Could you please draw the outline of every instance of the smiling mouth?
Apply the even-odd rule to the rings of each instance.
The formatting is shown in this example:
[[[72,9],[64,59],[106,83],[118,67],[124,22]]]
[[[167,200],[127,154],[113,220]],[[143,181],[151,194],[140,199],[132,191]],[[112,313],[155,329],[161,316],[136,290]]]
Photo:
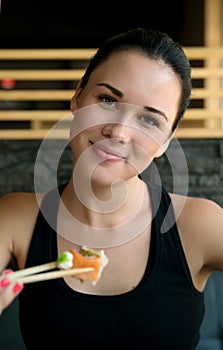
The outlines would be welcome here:
[[[115,150],[111,149],[108,148],[102,145],[93,143],[94,142],[90,142],[91,145],[96,155],[101,159],[109,161],[126,161],[127,158],[120,153]]]

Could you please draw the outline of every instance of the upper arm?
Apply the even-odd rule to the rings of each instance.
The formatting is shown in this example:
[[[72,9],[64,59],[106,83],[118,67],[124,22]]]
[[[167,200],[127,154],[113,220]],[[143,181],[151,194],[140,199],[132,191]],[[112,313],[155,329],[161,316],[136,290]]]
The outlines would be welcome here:
[[[36,217],[38,210],[38,204],[35,195],[30,193],[14,193],[3,196],[0,200],[0,272],[6,268],[10,262],[14,259],[18,262],[24,254],[24,259],[25,259],[28,248],[31,238],[35,222]]]
[[[0,272],[8,265],[12,257],[13,245],[12,235],[10,233],[10,225],[11,227],[13,223],[12,220],[12,216],[10,219],[10,200],[8,194],[0,199]]]
[[[209,200],[204,211],[204,216],[200,215],[200,219],[203,232],[204,230],[205,250],[205,256],[204,254],[205,263],[209,266],[214,270],[219,270],[223,271],[223,208],[222,208],[214,202],[210,201]]]
[[[185,206],[180,217],[180,226],[182,229],[182,235],[187,251],[191,251],[198,256],[194,258],[200,261],[201,267],[206,267],[212,270],[223,270],[223,208],[213,201],[207,199],[197,198],[188,198],[185,203]]]

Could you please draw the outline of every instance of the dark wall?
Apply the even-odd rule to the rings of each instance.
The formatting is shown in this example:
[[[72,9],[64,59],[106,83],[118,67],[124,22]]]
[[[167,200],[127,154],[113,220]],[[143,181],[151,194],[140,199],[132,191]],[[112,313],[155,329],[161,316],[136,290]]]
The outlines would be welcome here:
[[[186,184],[183,182],[188,180],[188,195],[199,197],[209,198],[215,201],[223,207],[223,139],[189,139],[185,140],[178,140],[166,153],[168,157],[165,155],[156,161],[162,180],[164,186],[171,191],[174,187],[173,180],[175,174],[176,176],[175,182],[176,182],[175,188],[179,194],[186,189]],[[184,163],[180,161],[180,157],[184,154],[187,165],[186,167]],[[179,155],[177,159],[175,159],[175,149]],[[188,172],[188,176],[186,176],[186,171]]]
[[[4,311],[0,318],[0,349],[3,350],[26,350],[26,348],[23,342],[20,332],[18,318],[18,305],[17,298],[8,308],[8,309]]]
[[[209,139],[205,140],[199,139],[185,139],[183,140],[173,140],[169,148],[166,153],[155,161],[155,172],[152,167],[144,173],[144,177],[159,182],[157,179],[161,179],[162,184],[170,191],[175,191],[179,193],[186,194],[181,192],[188,186],[188,195],[210,198],[217,202],[223,207],[223,139]],[[69,177],[71,173],[72,161],[72,155],[69,146],[67,142],[50,140],[48,143],[44,142],[44,149],[47,156],[43,158],[39,157],[38,152],[39,148],[43,149],[43,147],[40,140],[0,140],[0,195],[15,191],[34,191],[40,184],[34,184],[34,168],[36,163],[36,169],[37,179],[44,190],[52,187],[55,179],[60,183],[65,182]],[[182,181],[186,182],[183,187],[181,183]],[[60,154],[61,150],[64,150],[61,157]],[[58,170],[55,164],[58,162]]]

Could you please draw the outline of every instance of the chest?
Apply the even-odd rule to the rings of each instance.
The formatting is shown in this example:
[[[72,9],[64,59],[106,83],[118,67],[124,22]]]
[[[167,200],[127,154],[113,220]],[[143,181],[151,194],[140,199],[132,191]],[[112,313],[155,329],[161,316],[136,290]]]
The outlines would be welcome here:
[[[86,281],[82,282],[76,278],[72,277],[67,277],[65,280],[69,287],[77,291],[85,293],[103,295],[112,295],[121,294],[135,288],[140,282],[146,270],[150,252],[150,230],[147,229],[136,238],[122,245],[115,247],[105,249],[105,253],[108,258],[108,264],[104,269],[101,277],[96,285],[92,285],[91,281]],[[71,249],[79,249],[79,247],[72,244],[60,237],[58,237],[58,248],[59,252]]]
[[[21,297],[21,310],[22,326],[30,324],[30,318],[34,319],[27,334],[27,341],[43,343],[43,339],[54,341],[50,345],[58,349],[58,345],[66,346],[72,344],[90,346],[97,343],[98,349],[127,349],[131,348],[164,350],[185,350],[194,349],[199,336],[199,330],[203,314],[203,304],[202,299],[196,297],[194,293],[190,293],[186,287],[181,289],[176,288],[177,281],[173,280],[170,275],[170,279],[153,279],[152,282],[146,279],[139,287],[130,292],[114,296],[101,296],[75,292],[71,291],[62,280],[49,281],[44,284],[30,285]],[[39,322],[43,311],[48,317]]]

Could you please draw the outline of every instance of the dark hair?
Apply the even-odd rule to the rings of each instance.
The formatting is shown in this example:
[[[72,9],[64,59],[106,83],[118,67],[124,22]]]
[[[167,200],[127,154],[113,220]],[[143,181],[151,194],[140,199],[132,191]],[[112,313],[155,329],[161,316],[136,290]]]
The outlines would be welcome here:
[[[153,60],[160,60],[170,67],[171,67],[178,77],[180,81],[182,89],[181,96],[177,117],[173,126],[172,131],[176,128],[189,104],[191,92],[191,68],[188,60],[182,48],[178,43],[173,41],[168,34],[146,28],[136,28],[114,36],[107,40],[97,51],[90,61],[81,82],[81,87],[84,88],[88,81],[91,74],[99,65],[107,60],[114,53],[133,49],[141,52]]]

